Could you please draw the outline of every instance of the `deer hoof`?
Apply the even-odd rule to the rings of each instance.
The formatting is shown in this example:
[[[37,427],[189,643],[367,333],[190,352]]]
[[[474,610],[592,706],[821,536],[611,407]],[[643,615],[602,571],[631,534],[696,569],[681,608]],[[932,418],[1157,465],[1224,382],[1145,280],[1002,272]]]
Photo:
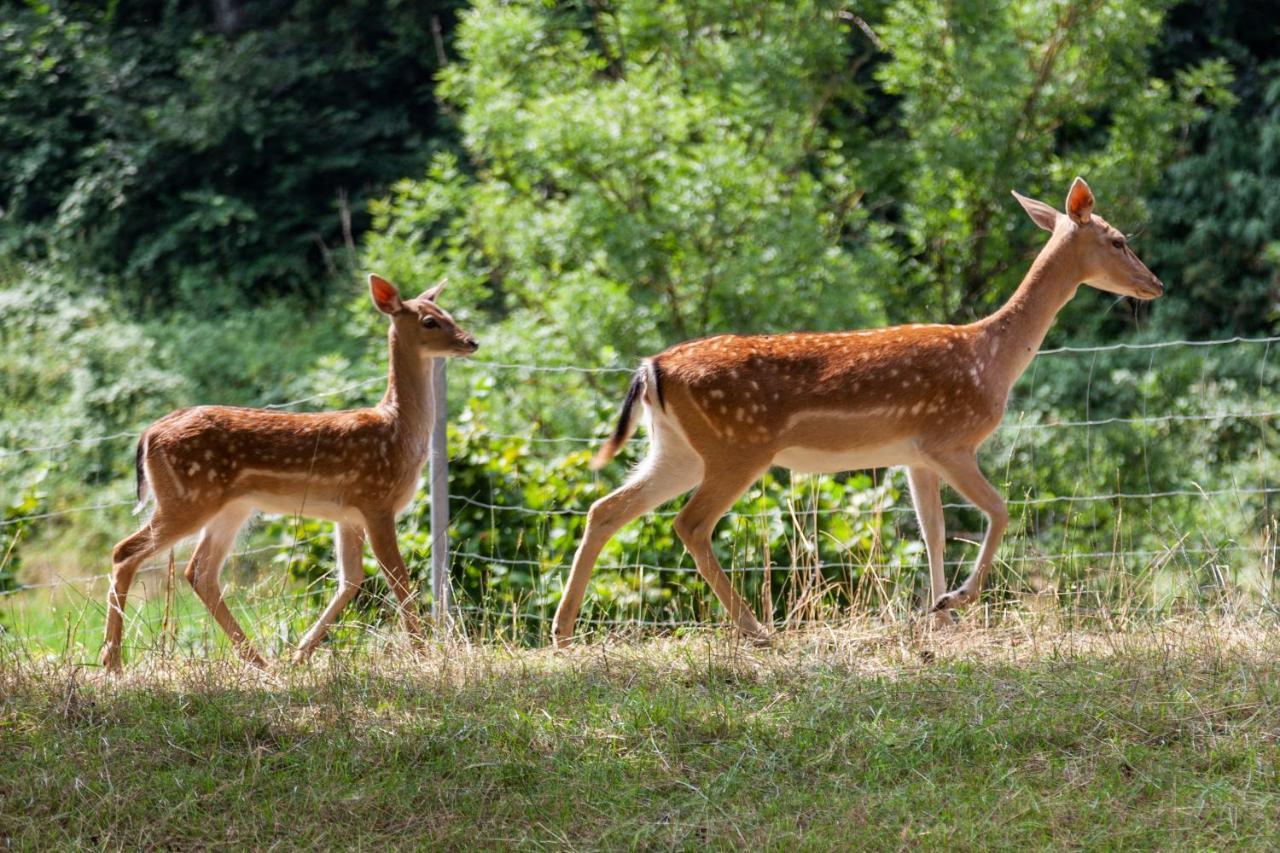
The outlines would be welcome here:
[[[973,602],[977,596],[962,587],[938,598],[930,611],[936,613],[961,608]]]
[[[932,610],[933,620],[933,626],[935,630],[943,630],[953,627],[958,623],[959,619],[958,613],[954,610],[950,609]]]
[[[119,676],[122,672],[122,660],[120,650],[118,646],[108,646],[102,651],[100,662],[106,672],[114,676]]]

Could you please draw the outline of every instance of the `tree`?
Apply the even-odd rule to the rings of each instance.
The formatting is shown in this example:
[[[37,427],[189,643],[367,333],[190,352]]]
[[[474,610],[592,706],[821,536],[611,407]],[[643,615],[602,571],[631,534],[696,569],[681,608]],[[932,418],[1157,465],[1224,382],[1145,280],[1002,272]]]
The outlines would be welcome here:
[[[442,74],[441,92],[458,114],[468,161],[439,157],[427,180],[403,184],[379,212],[380,234],[370,242],[371,256],[409,275],[421,269],[450,273],[487,289],[500,315],[511,317],[507,346],[542,358],[593,365],[713,331],[845,326],[882,321],[875,283],[891,271],[863,201],[863,187],[828,119],[838,111],[859,111],[864,93],[852,80],[876,49],[838,2],[740,4],[726,1],[637,0],[565,5],[483,0],[462,18],[456,43],[461,59]]]
[[[1010,0],[1006,2],[907,0],[894,4],[880,33],[891,57],[880,69],[884,89],[898,96],[896,130],[873,150],[867,166],[882,176],[876,189],[895,195],[900,219],[899,238],[910,261],[912,303],[931,306],[935,316],[966,320],[984,314],[1011,291],[1021,275],[1030,226],[1008,196],[1011,188],[1055,202],[1074,174],[1086,175],[1100,194],[1100,207],[1115,224],[1133,227],[1147,219],[1144,199],[1208,105],[1221,105],[1230,74],[1226,64],[1214,60],[1173,72],[1173,83],[1149,75],[1149,50],[1161,32],[1163,4],[1134,0]]]
[[[24,259],[52,259],[68,270],[67,281],[109,282],[134,305],[209,307],[267,293],[316,292],[327,268],[347,267],[332,256],[361,233],[367,195],[381,193],[396,177],[420,171],[442,139],[433,81],[456,0],[409,7],[384,0],[350,0],[337,4],[307,0],[276,0],[256,4],[86,3],[7,5],[0,18],[0,252]]]
[[[1275,1],[1223,3],[1192,0],[1173,8],[1152,64],[1157,73],[1170,77],[1190,61],[1228,61],[1234,74],[1234,105],[1226,103],[1186,141],[1187,153],[1172,164],[1152,196],[1150,233],[1151,257],[1172,285],[1165,323],[1182,336],[1260,335],[1280,329],[1280,136],[1280,45],[1273,22],[1280,20],[1280,4]]]

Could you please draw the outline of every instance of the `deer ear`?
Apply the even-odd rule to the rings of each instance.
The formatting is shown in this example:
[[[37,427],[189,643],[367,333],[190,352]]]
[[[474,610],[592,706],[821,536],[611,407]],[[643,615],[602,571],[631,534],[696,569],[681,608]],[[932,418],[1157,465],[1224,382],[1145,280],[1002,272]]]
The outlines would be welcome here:
[[[1077,176],[1074,180],[1069,190],[1066,205],[1066,211],[1071,218],[1079,224],[1087,224],[1090,219],[1094,203],[1094,196],[1084,179]]]
[[[1011,193],[1035,223],[1045,230],[1053,232],[1059,215],[1057,211],[1045,203],[1022,195],[1015,191]]]
[[[389,281],[375,274],[369,274],[369,284],[371,297],[378,310],[387,315],[395,315],[403,310],[403,305],[397,288]]]
[[[435,302],[437,297],[447,284],[447,278],[442,278],[432,287],[422,293],[419,297],[428,301]]]

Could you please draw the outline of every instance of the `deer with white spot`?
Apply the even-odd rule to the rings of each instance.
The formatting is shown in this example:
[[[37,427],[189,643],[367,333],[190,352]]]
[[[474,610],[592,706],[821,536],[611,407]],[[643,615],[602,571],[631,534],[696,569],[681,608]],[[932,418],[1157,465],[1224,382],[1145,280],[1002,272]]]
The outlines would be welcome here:
[[[749,637],[763,640],[768,635],[726,576],[712,550],[712,529],[742,493],[772,465],[804,474],[904,465],[927,553],[931,586],[930,608],[939,622],[949,622],[952,610],[976,601],[1009,520],[1005,502],[980,471],[975,452],[1002,420],[1010,388],[1032,360],[1057,314],[1083,284],[1142,301],[1162,295],[1163,285],[1130,249],[1121,233],[1093,213],[1094,198],[1085,181],[1077,177],[1068,191],[1065,214],[1044,203],[1013,193],[1034,222],[1053,234],[1008,302],[991,316],[969,325],[911,325],[864,331],[751,336],[723,335],[681,343],[645,361],[635,374],[614,432],[592,461],[593,470],[607,463],[637,428],[640,403],[648,413],[650,451],[623,486],[593,504],[552,627],[557,646],[569,643],[591,571],[603,546],[625,523],[696,487],[696,491],[675,518],[674,527],[703,576],[740,630]],[[943,569],[944,523],[940,491],[943,479],[985,514],[989,524],[971,574],[957,590],[946,592]]]
[[[115,545],[101,662],[110,671],[120,671],[125,600],[137,568],[150,556],[199,531],[200,537],[184,575],[246,662],[265,665],[221,597],[220,571],[241,527],[255,510],[310,516],[336,521],[338,592],[299,644],[294,660],[304,661],[363,583],[362,551],[366,536],[398,602],[401,620],[409,634],[418,639],[423,631],[414,611],[409,575],[396,541],[395,516],[411,501],[427,453],[434,411],[431,373],[434,359],[473,354],[479,343],[435,303],[443,282],[405,301],[395,286],[377,275],[369,275],[370,294],[377,309],[390,317],[388,387],[380,403],[373,408],[321,413],[293,413],[245,408],[206,406],[177,410],[144,430],[135,455],[140,510],[150,494],[155,503],[154,513],[138,531]]]

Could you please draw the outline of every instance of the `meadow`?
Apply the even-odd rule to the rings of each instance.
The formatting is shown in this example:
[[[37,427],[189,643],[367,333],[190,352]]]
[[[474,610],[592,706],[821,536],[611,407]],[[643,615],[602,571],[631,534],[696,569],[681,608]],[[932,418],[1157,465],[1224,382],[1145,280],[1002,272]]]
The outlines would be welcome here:
[[[854,8],[837,0],[373,1],[71,2],[0,8],[0,849],[277,847],[694,848],[1275,848],[1280,517],[1280,11],[1272,0],[872,0]],[[1061,311],[978,460],[1013,516],[983,598],[946,631],[923,625],[929,571],[901,469],[803,477],[775,469],[748,490],[716,529],[712,546],[735,587],[779,634],[767,649],[738,639],[672,527],[683,498],[624,528],[601,554],[571,650],[550,652],[550,625],[591,504],[617,486],[646,448],[641,435],[601,472],[588,471],[640,359],[696,336],[975,322],[1009,298],[1045,240],[1009,191],[1059,207],[1075,175],[1167,290],[1150,303],[1084,289]],[[368,301],[370,271],[415,293],[447,277],[444,304],[482,347],[448,369],[448,563],[455,611],[420,650],[407,647],[372,554],[363,587],[310,665],[245,669],[181,577],[190,542],[144,565],[127,606],[124,676],[109,680],[97,665],[112,545],[134,528],[134,445],[145,426],[173,408],[212,403],[312,412],[375,404],[386,382],[386,320]],[[222,578],[232,610],[267,657],[286,660],[334,591],[332,526],[303,517],[265,517],[242,536]],[[945,574],[952,587],[970,571],[986,520],[954,492],[944,491]],[[398,539],[427,613],[433,531],[425,482],[399,520]]]
[[[955,849],[1273,848],[1280,795],[1276,626],[1203,617],[1096,631],[1024,616],[937,634],[920,626],[848,623],[795,632],[764,651],[706,629],[667,638],[612,636],[562,655],[499,642],[441,642],[415,654],[392,636],[318,657],[313,667],[251,671],[222,658],[148,653],[114,681],[79,666],[75,655],[33,658],[6,647],[0,654],[0,838],[8,848],[439,847],[544,849],[658,848],[879,849],[940,845]]]

